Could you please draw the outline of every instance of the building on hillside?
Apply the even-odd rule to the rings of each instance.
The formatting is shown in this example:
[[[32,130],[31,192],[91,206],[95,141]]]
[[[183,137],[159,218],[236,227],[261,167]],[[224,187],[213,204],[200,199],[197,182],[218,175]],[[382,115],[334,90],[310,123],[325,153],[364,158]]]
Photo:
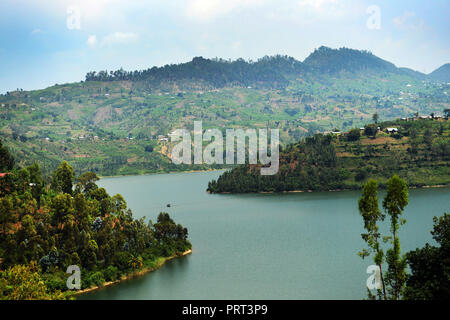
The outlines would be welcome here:
[[[396,128],[388,128],[386,129],[389,134],[396,133],[398,132],[398,129]]]
[[[168,141],[168,138],[166,136],[162,135],[158,135],[158,141],[163,142]]]

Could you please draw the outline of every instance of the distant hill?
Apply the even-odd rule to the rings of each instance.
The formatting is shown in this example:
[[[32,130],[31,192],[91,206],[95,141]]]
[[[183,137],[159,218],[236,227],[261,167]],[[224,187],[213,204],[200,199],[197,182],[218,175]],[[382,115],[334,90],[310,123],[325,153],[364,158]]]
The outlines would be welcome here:
[[[399,71],[402,73],[418,79],[423,80],[427,79],[428,76],[425,74],[415,70],[408,68],[399,68]]]
[[[86,81],[111,81],[130,80],[140,82],[146,82],[155,87],[159,87],[163,82],[176,83],[190,82],[193,83],[198,82],[218,88],[224,87],[228,85],[244,86],[257,85],[263,87],[285,87],[288,83],[290,76],[301,74],[306,72],[305,66],[300,62],[291,57],[285,56],[278,55],[271,57],[264,57],[255,62],[248,62],[242,59],[231,61],[220,59],[206,59],[202,57],[196,57],[191,61],[186,63],[167,65],[159,68],[155,67],[149,69],[132,71],[128,72],[121,69],[116,71],[109,72],[105,71],[93,72],[89,72],[86,76]]]
[[[371,122],[374,112],[383,120],[412,116],[417,112],[421,115],[438,114],[450,107],[450,85],[425,80],[423,74],[409,69],[399,68],[369,52],[344,48],[336,49],[321,47],[302,62],[291,57],[279,55],[261,58],[255,61],[196,58],[189,62],[133,71],[124,70],[88,72],[85,81],[56,85],[40,90],[25,91],[17,90],[0,95],[0,139],[18,161],[17,165],[24,166],[38,162],[45,173],[51,173],[63,159],[69,161],[77,173],[93,171],[101,175],[134,174],[211,168],[205,165],[181,166],[171,163],[168,133],[177,128],[192,129],[194,120],[203,120],[203,128],[279,128],[282,144],[293,143],[307,136],[337,128],[344,131]]]
[[[309,67],[315,72],[336,74],[343,71],[348,72],[359,72],[364,71],[387,72],[396,73],[400,71],[395,65],[376,56],[368,51],[363,51],[345,48],[333,49],[323,46],[322,46],[309,55],[304,61],[304,64]]]
[[[449,83],[450,81],[450,63],[447,63],[437,69],[428,75],[429,78],[437,81],[441,81]]]
[[[86,74],[86,81],[118,81],[129,80],[137,82],[144,82],[155,88],[168,83],[182,84],[186,82],[220,88],[231,85],[240,86],[250,86],[278,88],[283,88],[289,85],[290,81],[299,77],[313,81],[323,75],[337,75],[341,73],[378,75],[385,76],[389,74],[403,75],[415,79],[425,79],[426,75],[408,68],[398,68],[393,64],[374,55],[369,51],[344,48],[334,49],[323,46],[314,51],[302,62],[288,56],[277,55],[264,57],[255,61],[247,61],[239,59],[233,61],[221,59],[206,59],[202,57],[196,57],[191,61],[185,63],[168,65],[161,67],[155,67],[144,70],[126,71],[122,69],[114,71],[93,71]]]

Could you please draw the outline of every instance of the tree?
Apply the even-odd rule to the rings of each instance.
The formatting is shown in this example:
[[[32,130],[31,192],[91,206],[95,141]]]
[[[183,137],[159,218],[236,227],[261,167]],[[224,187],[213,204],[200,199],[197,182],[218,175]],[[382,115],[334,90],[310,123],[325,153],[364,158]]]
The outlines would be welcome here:
[[[376,113],[374,113],[372,117],[373,120],[375,124],[377,123],[379,119],[379,115]]]
[[[424,133],[423,140],[424,138],[424,142],[427,146],[430,151],[431,149],[433,138],[433,133],[430,128],[427,128]]]
[[[444,109],[444,116],[447,120],[450,116],[450,109]]]
[[[76,188],[78,190],[79,190],[85,194],[85,195],[92,191],[97,189],[96,181],[100,180],[99,179],[97,175],[93,172],[85,172],[79,176],[77,180],[78,182]]]
[[[445,213],[442,217],[433,217],[434,225],[432,233],[434,239],[440,246],[438,247],[432,246],[427,243],[425,247],[411,251],[406,254],[408,264],[412,273],[407,276],[406,287],[404,293],[404,298],[408,300],[450,300],[450,214]]]
[[[370,125],[365,126],[364,131],[364,135],[365,135],[369,137],[375,137],[378,130],[376,125],[372,124],[368,124]]]
[[[383,294],[378,290],[378,297],[380,298],[397,300],[401,298],[404,289],[406,278],[406,257],[400,257],[400,243],[398,235],[398,230],[401,224],[407,223],[405,219],[401,219],[401,215],[408,202],[408,190],[405,181],[395,175],[387,181],[387,193],[383,201],[383,207],[386,214],[390,216],[390,220],[392,236],[385,237],[381,237],[377,223],[384,220],[386,215],[381,213],[378,207],[378,201],[377,192],[378,184],[372,179],[367,182],[363,189],[362,197],[360,198],[358,203],[360,212],[364,220],[364,227],[368,232],[361,235],[365,242],[369,245],[370,251],[364,249],[359,255],[363,258],[370,256],[371,252],[375,254],[374,261],[380,269],[381,275]],[[388,266],[387,270],[384,275],[381,271],[384,255],[383,251],[380,247],[380,239],[386,242],[390,240],[392,247],[386,251],[385,260]],[[369,291],[369,296],[372,297]]]
[[[55,224],[61,223],[65,221],[69,215],[74,215],[75,212],[74,207],[74,201],[72,197],[68,194],[59,194],[53,198],[51,203],[50,205],[52,210],[53,216],[53,220]]]
[[[405,181],[396,175],[395,175],[387,181],[387,193],[383,201],[383,207],[385,211],[390,217],[392,238],[391,243],[394,246],[386,251],[386,261],[388,264],[388,269],[386,275],[386,281],[389,285],[388,291],[391,299],[396,300],[400,299],[404,288],[406,277],[406,258],[400,256],[400,243],[398,235],[398,230],[401,224],[407,223],[405,219],[401,219],[401,215],[408,202],[408,189]]]
[[[152,145],[148,145],[145,147],[145,151],[150,153],[153,152],[154,148]]]
[[[3,235],[6,235],[6,233],[8,229],[9,223],[14,222],[15,218],[15,216],[13,212],[13,206],[14,204],[11,196],[6,196],[2,198],[0,198],[0,221],[1,231]]]
[[[59,166],[55,172],[54,172],[51,184],[52,189],[58,192],[62,192],[68,194],[72,194],[73,183],[74,179],[74,171],[72,167],[64,160]]]
[[[0,139],[0,172],[3,172],[12,170],[14,166],[14,159],[11,155],[6,147],[4,147]]]
[[[65,299],[59,290],[50,293],[43,280],[36,264],[33,262],[28,265],[16,265],[9,268],[0,274],[0,299],[11,300],[61,300]]]
[[[384,257],[384,253],[380,245],[380,235],[379,228],[377,224],[378,221],[383,221],[386,216],[379,211],[377,191],[378,189],[378,184],[375,180],[371,179],[364,185],[362,195],[358,202],[359,209],[364,221],[364,227],[367,233],[361,234],[362,238],[368,245],[371,251],[375,254],[374,259],[375,264],[379,267],[381,276],[383,298],[386,299],[386,294],[385,285],[382,272],[382,265]],[[370,255],[370,251],[364,250],[358,254],[364,259],[366,257]],[[381,292],[377,293],[381,296]]]
[[[348,132],[347,136],[347,140],[350,141],[358,141],[360,138],[360,130],[356,128],[353,129]]]

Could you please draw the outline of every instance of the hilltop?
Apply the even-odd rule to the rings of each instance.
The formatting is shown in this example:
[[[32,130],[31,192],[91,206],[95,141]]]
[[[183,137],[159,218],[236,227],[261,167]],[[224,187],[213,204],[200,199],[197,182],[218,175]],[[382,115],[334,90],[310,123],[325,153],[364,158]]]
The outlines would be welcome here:
[[[390,176],[397,174],[405,180],[409,187],[418,187],[438,185],[450,185],[450,121],[442,119],[419,119],[414,120],[399,120],[367,125],[364,129],[356,128],[346,133],[318,134],[286,147],[280,153],[280,168],[278,174],[271,176],[260,176],[260,165],[242,165],[224,173],[218,179],[209,182],[208,191],[214,193],[280,192],[285,191],[320,191],[358,189],[370,178],[377,179],[382,187]]]
[[[59,84],[45,89],[29,91],[17,90],[0,96],[0,138],[23,167],[38,161],[45,174],[52,172],[63,159],[69,161],[77,173],[89,170],[102,175],[134,174],[211,168],[208,166],[174,166],[168,157],[171,145],[167,143],[168,133],[177,128],[192,129],[194,120],[203,120],[203,129],[214,128],[222,129],[241,127],[260,128],[267,127],[280,129],[282,144],[292,143],[304,137],[336,128],[344,130],[369,123],[374,113],[384,120],[410,116],[418,112],[422,115],[437,114],[450,106],[448,84],[429,80],[427,76],[409,69],[399,68],[369,52],[344,48],[336,49],[320,47],[302,62],[286,56],[265,57],[255,61],[194,58],[191,62],[138,71],[112,71],[88,72],[85,80],[77,83]]]
[[[435,80],[445,82],[450,82],[450,63],[447,63],[429,74],[429,78]]]

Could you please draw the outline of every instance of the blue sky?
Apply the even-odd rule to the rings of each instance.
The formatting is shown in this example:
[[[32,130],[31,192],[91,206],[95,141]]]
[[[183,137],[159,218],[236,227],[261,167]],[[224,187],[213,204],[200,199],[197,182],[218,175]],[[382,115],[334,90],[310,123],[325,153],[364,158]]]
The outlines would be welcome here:
[[[450,61],[450,0],[415,1],[391,0],[380,1],[350,0],[130,0],[1,0],[0,8],[0,94],[20,87],[25,90],[44,88],[50,85],[83,80],[87,71],[122,68],[129,70],[140,69],[191,60],[194,56],[255,59],[265,55],[286,54],[302,60],[317,47],[324,45],[336,48],[343,46],[358,49],[366,49],[400,67],[408,67],[427,73]],[[375,11],[367,8],[376,6]]]

